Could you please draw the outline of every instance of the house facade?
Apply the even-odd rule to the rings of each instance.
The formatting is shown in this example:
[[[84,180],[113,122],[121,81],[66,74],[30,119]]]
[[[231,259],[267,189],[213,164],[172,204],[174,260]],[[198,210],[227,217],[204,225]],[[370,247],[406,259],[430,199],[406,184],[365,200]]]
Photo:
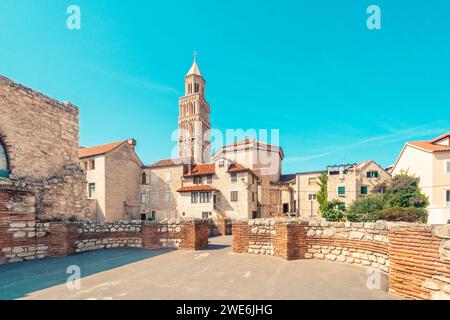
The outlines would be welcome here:
[[[373,192],[374,188],[378,185],[384,182],[390,183],[393,180],[391,174],[389,173],[374,161],[367,161],[356,164],[330,166],[327,168],[328,180],[327,184],[328,188],[328,200],[339,200],[345,203],[347,208],[357,199]]]
[[[297,210],[298,216],[305,218],[320,217],[319,204],[317,200],[317,194],[320,190],[319,180],[319,176],[326,171],[315,171],[313,172],[304,172],[296,174],[296,181],[294,189],[295,189],[296,202],[298,203]]]
[[[142,172],[142,163],[135,151],[136,141],[133,139],[126,140],[88,148],[83,148],[79,150],[79,158],[80,164],[85,171],[87,182],[86,188],[89,199],[95,202],[95,216],[97,221],[113,221],[133,219],[140,219],[140,207],[139,202],[140,180]]]
[[[450,222],[450,132],[436,138],[426,141],[421,141],[407,142],[398,157],[393,169],[394,175],[404,172],[415,175],[420,178],[420,186],[423,193],[428,196],[430,204],[428,208],[428,224],[444,224]]]
[[[192,162],[190,158],[184,159],[163,159],[149,166],[145,166],[141,175],[140,193],[139,198],[141,210],[141,215],[143,220],[161,220],[180,217],[179,207],[180,199],[180,195],[177,191],[183,186],[183,177],[186,172],[188,167]]]

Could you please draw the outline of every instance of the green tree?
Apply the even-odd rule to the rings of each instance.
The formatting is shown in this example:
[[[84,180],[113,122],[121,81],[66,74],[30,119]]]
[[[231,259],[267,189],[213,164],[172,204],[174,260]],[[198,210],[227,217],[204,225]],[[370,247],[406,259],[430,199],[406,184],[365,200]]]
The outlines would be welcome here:
[[[318,178],[319,181],[318,184],[320,186],[320,190],[317,194],[317,200],[319,204],[319,209],[323,217],[324,215],[324,211],[326,208],[328,204],[328,186],[327,188],[328,180],[328,176],[326,172],[323,172]]]
[[[327,204],[323,207],[323,211],[322,213],[323,217],[325,217],[327,221],[337,222],[342,220],[345,214],[345,203],[339,200],[334,200],[326,203]]]

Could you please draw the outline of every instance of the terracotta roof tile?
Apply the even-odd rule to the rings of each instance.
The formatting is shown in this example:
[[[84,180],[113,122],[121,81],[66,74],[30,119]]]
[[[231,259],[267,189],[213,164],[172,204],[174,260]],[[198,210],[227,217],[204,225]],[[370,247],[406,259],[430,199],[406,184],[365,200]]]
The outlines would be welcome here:
[[[246,171],[250,171],[250,169],[238,163],[234,163],[229,167],[228,172],[228,173],[235,172]]]
[[[446,146],[430,143],[432,142],[426,141],[416,141],[414,142],[409,142],[406,144],[431,152],[443,152],[450,151],[450,146]]]
[[[118,147],[124,143],[126,143],[126,140],[122,141],[120,141],[108,144],[97,146],[86,148],[81,148],[79,151],[79,158],[84,158],[99,155],[104,154],[113,150]]]
[[[448,137],[450,137],[450,131],[430,141],[430,143],[435,143]]]
[[[191,170],[188,171],[185,175],[185,177],[190,177],[206,175],[211,175],[215,174],[215,164],[198,164],[193,166],[192,166]]]
[[[190,164],[191,162],[190,158],[172,158],[168,159],[163,159],[158,161],[151,165],[145,167],[148,168],[155,168],[160,167],[175,166],[185,164]]]
[[[188,192],[205,191],[216,191],[218,190],[209,185],[195,185],[193,186],[185,186],[176,191],[179,192]]]

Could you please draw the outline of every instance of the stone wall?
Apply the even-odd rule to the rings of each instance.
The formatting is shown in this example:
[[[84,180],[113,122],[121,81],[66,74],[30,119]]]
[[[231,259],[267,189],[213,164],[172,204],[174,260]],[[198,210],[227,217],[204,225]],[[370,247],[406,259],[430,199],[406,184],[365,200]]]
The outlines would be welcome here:
[[[0,264],[4,264],[49,257],[60,257],[93,250],[123,247],[134,247],[147,249],[166,248],[171,248],[187,250],[199,250],[205,248],[208,243],[208,222],[204,220],[172,220],[157,224],[139,221],[99,222],[37,222],[34,210],[34,194],[25,192],[10,191],[0,190]]]
[[[370,266],[378,268],[385,273],[389,271],[388,248],[388,223],[381,221],[374,223],[331,222],[321,221],[309,221],[307,229],[307,243],[308,251],[305,258],[322,259],[343,262],[365,266]]]
[[[41,179],[56,175],[68,164],[78,164],[78,158],[79,108],[69,103],[62,103],[0,75],[0,135],[8,151],[12,179],[24,178]]]
[[[0,139],[6,149],[10,174],[7,180],[0,177],[0,189],[33,192],[36,197],[36,212],[40,219],[76,217],[78,220],[91,218],[87,201],[86,179],[78,163],[79,137],[79,108],[69,103],[62,103],[0,75]]]
[[[362,266],[375,268],[389,275],[389,287],[391,293],[413,299],[450,299],[450,225],[431,226],[418,224],[378,221],[374,223],[362,223],[340,222],[332,223],[324,221],[305,221],[294,219],[259,219],[257,220],[241,220],[233,224],[233,251],[237,253],[244,253],[270,255],[289,260],[294,259],[317,259],[354,264]]]

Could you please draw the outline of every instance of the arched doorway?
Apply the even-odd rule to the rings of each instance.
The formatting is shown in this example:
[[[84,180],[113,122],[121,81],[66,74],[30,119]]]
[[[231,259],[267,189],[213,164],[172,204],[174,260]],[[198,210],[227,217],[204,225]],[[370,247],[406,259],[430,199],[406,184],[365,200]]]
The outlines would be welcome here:
[[[2,141],[0,139],[0,177],[8,177],[10,172],[9,169],[8,157],[5,146],[4,145]]]

